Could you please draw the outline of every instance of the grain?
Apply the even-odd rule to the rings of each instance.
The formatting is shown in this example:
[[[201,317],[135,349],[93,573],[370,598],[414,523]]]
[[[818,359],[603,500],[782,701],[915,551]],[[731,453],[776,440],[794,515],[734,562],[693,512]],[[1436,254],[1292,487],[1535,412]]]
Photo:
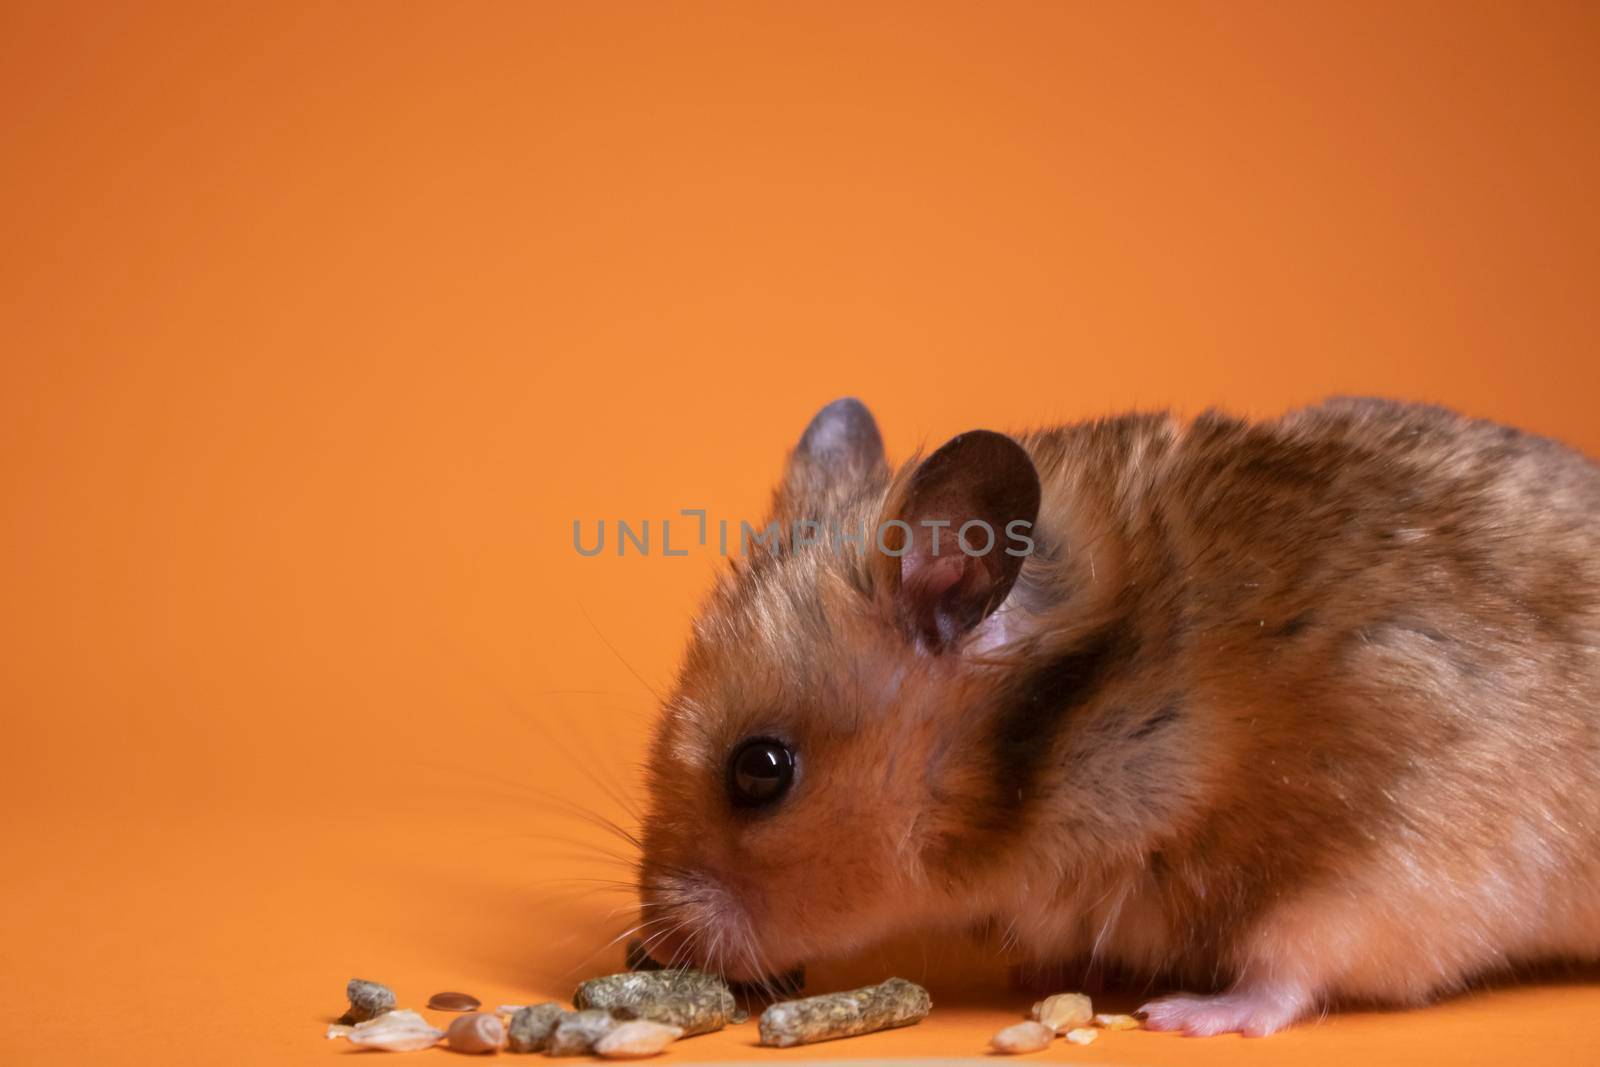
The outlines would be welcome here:
[[[511,1052],[529,1053],[542,1051],[547,1047],[551,1035],[564,1012],[559,1004],[552,1002],[519,1008],[511,1016],[508,1031],[508,1046]]]
[[[483,1013],[471,1013],[459,1017],[452,1021],[446,1032],[448,1047],[453,1051],[467,1053],[488,1053],[496,1051],[505,1042],[505,1026],[495,1015]]]
[[[470,1012],[475,1011],[481,1006],[479,1000],[471,995],[466,993],[451,991],[446,991],[433,994],[429,999],[426,1006],[431,1010],[461,1012]]]
[[[345,1036],[352,1043],[362,1047],[396,1051],[413,1051],[433,1047],[444,1037],[444,1031],[434,1028],[416,1012],[407,1010],[396,1010],[357,1024]]]
[[[1124,1014],[1096,1014],[1093,1018],[1094,1024],[1102,1029],[1113,1030],[1129,1030],[1141,1028],[1142,1024],[1139,1019],[1132,1015]]]
[[[619,1022],[594,1044],[594,1051],[602,1057],[612,1059],[632,1059],[648,1057],[658,1054],[669,1044],[683,1035],[682,1028],[642,1019]]]
[[[580,1009],[602,1009],[623,1018],[640,1018],[681,1028],[686,1036],[719,1030],[727,1025],[738,1007],[728,985],[716,976],[689,969],[674,969],[623,973],[595,978],[581,984],[573,996],[574,1005]]]
[[[1074,1028],[1067,1031],[1064,1036],[1066,1041],[1073,1044],[1082,1046],[1091,1044],[1096,1040],[1099,1031],[1088,1028]]]
[[[903,979],[892,978],[876,986],[773,1004],[765,1010],[759,1020],[760,1040],[764,1046],[785,1047],[858,1035],[913,1024],[926,1017],[932,1005],[927,990]]]
[[[1070,1029],[1087,1025],[1093,1017],[1092,1003],[1089,997],[1080,993],[1065,993],[1051,996],[1035,1005],[1033,1018],[1043,1024],[1052,1028],[1055,1033],[1060,1034]]]
[[[370,1020],[394,1009],[396,1005],[395,994],[387,987],[379,983],[353,978],[347,983],[346,992],[350,1007],[338,1022],[348,1025]]]
[[[562,1012],[553,1031],[550,1035],[545,1050],[551,1056],[583,1055],[592,1052],[596,1042],[618,1023],[609,1012],[602,1010],[580,1010],[572,1012]]]
[[[1006,1054],[1020,1054],[1040,1051],[1048,1047],[1053,1039],[1054,1033],[1051,1028],[1039,1022],[1030,1020],[1009,1026],[997,1032],[991,1039],[991,1044],[996,1051]]]

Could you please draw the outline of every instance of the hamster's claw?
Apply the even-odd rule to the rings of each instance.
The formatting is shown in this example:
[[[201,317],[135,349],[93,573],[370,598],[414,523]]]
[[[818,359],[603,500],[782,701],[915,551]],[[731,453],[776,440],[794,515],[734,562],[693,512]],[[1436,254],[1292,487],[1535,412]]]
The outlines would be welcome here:
[[[1145,1018],[1145,1027],[1151,1030],[1180,1031],[1189,1036],[1208,1036],[1236,1032],[1249,1037],[1267,1036],[1292,1024],[1306,1012],[1310,1001],[1299,991],[1260,987],[1213,995],[1176,994],[1159,998],[1144,1005],[1140,1011]]]

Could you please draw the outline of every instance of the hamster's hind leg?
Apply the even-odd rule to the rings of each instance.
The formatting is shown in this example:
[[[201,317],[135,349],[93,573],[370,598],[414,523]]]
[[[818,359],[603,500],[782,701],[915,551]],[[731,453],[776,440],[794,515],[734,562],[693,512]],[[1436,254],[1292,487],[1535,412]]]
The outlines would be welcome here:
[[[1392,845],[1374,855],[1362,869],[1280,906],[1240,939],[1231,954],[1237,978],[1226,992],[1213,995],[1178,994],[1157,999],[1144,1006],[1150,1029],[1180,1031],[1197,1036],[1231,1032],[1260,1037],[1292,1025],[1333,1002],[1355,1001],[1416,1006],[1461,986],[1474,975],[1506,963],[1529,941],[1527,900],[1539,897],[1538,879],[1524,877],[1517,896],[1507,889],[1516,883],[1505,868],[1476,864],[1470,848],[1443,856],[1436,850],[1415,851]]]
[[[1141,1010],[1147,1029],[1183,1032],[1190,1036],[1207,1036],[1235,1032],[1254,1037],[1265,1036],[1291,1025],[1310,1012],[1315,1001],[1303,988],[1294,985],[1262,982],[1242,985],[1224,993],[1208,995],[1175,994],[1159,998],[1144,1005]]]

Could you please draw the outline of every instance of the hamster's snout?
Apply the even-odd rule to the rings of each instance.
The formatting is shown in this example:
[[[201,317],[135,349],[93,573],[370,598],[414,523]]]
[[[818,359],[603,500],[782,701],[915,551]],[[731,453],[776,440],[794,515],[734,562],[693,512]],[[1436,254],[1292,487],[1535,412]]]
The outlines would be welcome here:
[[[669,967],[686,964],[736,980],[754,980],[773,970],[763,968],[768,951],[758,937],[748,911],[721,882],[708,875],[686,870],[647,870],[643,881],[640,934],[649,957]]]

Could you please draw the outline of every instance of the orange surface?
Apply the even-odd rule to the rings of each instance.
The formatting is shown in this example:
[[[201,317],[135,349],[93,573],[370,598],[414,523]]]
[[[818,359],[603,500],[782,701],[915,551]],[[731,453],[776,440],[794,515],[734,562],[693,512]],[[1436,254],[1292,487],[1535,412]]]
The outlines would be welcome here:
[[[352,973],[388,981],[414,1006],[438,988],[466,988],[492,1003],[566,994],[577,977],[615,966],[627,894],[583,879],[625,877],[606,840],[548,796],[621,815],[583,769],[630,788],[656,689],[668,681],[713,556],[579,559],[570,546],[572,519],[656,518],[698,505],[718,516],[755,518],[785,450],[816,405],[850,392],[875,406],[895,455],[973,425],[1018,426],[1146,405],[1270,412],[1341,390],[1442,401],[1600,450],[1598,10],[1593,4],[821,5],[554,4],[90,5],[9,1],[0,8],[0,534],[3,868],[0,872],[0,1062],[320,1064],[347,1052],[319,1036]],[[1044,1058],[1130,1064],[1600,1062],[1600,984],[1581,976],[1481,993],[1417,1013],[1344,1015],[1261,1042],[1122,1033]],[[812,969],[815,986],[894,968],[930,977],[940,1008],[922,1028],[803,1051],[814,1056],[970,1055],[1027,1000],[943,942]],[[756,1055],[747,1027],[675,1048],[671,1060]]]

